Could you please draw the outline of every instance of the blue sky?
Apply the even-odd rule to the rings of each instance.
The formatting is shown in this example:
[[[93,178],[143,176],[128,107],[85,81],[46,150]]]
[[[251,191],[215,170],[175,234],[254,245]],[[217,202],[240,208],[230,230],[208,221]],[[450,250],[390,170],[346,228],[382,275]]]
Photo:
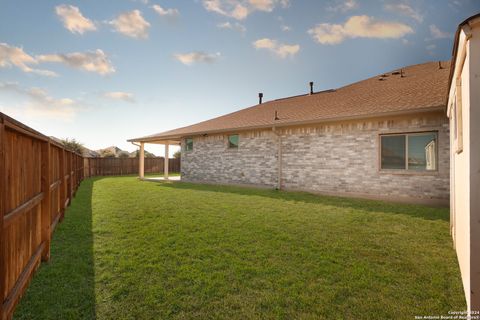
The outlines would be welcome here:
[[[0,4],[0,110],[49,136],[76,138],[92,150],[114,145],[130,151],[135,149],[126,139],[184,126],[256,104],[258,92],[264,92],[264,100],[306,93],[309,81],[314,81],[316,90],[334,88],[406,65],[450,59],[455,27],[464,19],[480,11],[480,0],[432,0],[428,1],[350,0],[315,1],[301,0],[146,0],[46,1],[2,0]],[[161,147],[149,145],[147,149],[161,155]]]

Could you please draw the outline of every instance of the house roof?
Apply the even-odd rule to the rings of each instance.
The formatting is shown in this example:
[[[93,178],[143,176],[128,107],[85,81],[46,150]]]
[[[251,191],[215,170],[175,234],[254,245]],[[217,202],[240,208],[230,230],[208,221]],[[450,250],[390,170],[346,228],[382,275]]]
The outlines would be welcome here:
[[[445,92],[447,91],[450,65],[450,61],[443,61],[439,69],[439,62],[430,62],[406,67],[348,85],[341,88],[269,101],[219,117],[188,126],[156,134],[128,140],[132,142],[149,142],[172,139],[177,139],[187,136],[211,133],[228,132],[311,123],[389,115],[402,114],[441,110],[445,107]],[[279,119],[275,120],[275,111]],[[403,77],[399,71],[403,70]]]
[[[452,51],[452,56],[448,84],[449,84],[447,92],[446,99],[448,100],[450,85],[451,85],[455,69],[455,65],[457,58],[458,49],[459,43],[459,38],[461,30],[464,26],[469,24],[472,21],[476,19],[480,18],[480,13],[478,13],[472,16],[471,16],[460,23],[457,28],[454,39]]]

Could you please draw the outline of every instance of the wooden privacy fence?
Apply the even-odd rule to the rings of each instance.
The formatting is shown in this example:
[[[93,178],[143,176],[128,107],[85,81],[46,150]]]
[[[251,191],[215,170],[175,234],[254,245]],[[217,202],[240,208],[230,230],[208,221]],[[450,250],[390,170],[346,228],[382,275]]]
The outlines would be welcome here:
[[[40,133],[1,113],[0,114],[0,263],[0,315],[2,319],[11,319],[14,309],[34,272],[39,265],[41,260],[48,261],[50,254],[50,244],[51,236],[57,224],[63,217],[64,213],[80,183],[84,179],[83,157],[67,150],[62,146]]]
[[[117,175],[138,174],[139,170],[139,158],[84,158],[84,177],[100,176]],[[156,157],[154,158],[145,158],[144,165],[145,173],[156,173],[163,174],[164,168],[164,157]],[[169,172],[180,172],[180,159],[169,159]]]
[[[42,261],[48,261],[50,256],[50,240],[56,226],[63,218],[67,207],[84,177],[108,175],[138,174],[139,158],[84,158],[80,155],[65,149],[61,144],[9,117],[0,112],[0,299],[0,320],[12,319],[14,309],[35,271]],[[145,158],[145,172],[156,173],[163,172],[164,158]],[[170,172],[180,172],[180,159],[169,159]]]

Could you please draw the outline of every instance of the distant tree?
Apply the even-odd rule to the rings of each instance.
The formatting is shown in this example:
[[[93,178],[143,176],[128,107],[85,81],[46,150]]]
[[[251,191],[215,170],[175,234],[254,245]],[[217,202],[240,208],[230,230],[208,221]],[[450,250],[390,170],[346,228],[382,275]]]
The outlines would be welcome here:
[[[129,158],[130,154],[128,152],[124,151],[123,151],[118,154],[118,158]]]
[[[173,154],[173,156],[176,160],[177,159],[181,158],[181,151],[179,150],[177,151]]]
[[[114,153],[109,150],[108,151],[104,151],[101,155],[101,157],[106,158],[114,158],[117,156]]]
[[[145,157],[148,158],[155,158],[156,156],[156,155],[152,153],[145,150]]]
[[[62,141],[62,142],[64,146],[67,150],[81,154],[83,153],[84,148],[83,144],[76,140],[77,139],[71,139],[67,138],[63,140]]]
[[[151,153],[146,150],[144,150],[145,159],[146,158],[152,158],[156,157],[155,154]],[[138,158],[140,153],[140,151],[138,150],[136,150],[133,155],[133,156]]]

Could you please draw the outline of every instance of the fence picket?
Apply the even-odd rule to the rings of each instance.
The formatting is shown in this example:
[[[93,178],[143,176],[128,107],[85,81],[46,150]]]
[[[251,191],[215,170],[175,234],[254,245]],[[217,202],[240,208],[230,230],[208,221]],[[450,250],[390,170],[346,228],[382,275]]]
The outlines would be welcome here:
[[[139,158],[84,158],[85,175],[86,177],[99,176],[123,175],[138,174]],[[163,175],[164,161],[164,157],[157,157],[153,158],[145,158],[145,168],[144,166],[145,173],[158,173],[159,175]],[[169,171],[177,173],[180,172],[180,159],[169,159]]]

